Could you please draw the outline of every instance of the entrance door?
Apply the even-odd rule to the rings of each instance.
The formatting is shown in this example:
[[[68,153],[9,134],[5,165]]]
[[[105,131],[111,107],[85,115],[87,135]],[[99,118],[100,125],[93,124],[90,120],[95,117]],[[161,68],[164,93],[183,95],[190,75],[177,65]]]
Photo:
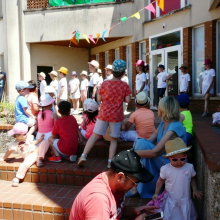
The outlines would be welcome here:
[[[151,109],[157,109],[159,98],[158,99],[157,88],[157,82],[156,77],[158,73],[157,68],[159,64],[163,64],[165,67],[165,71],[172,75],[170,79],[167,84],[168,84],[167,89],[165,95],[176,96],[178,95],[178,81],[179,75],[180,73],[179,68],[181,65],[182,60],[181,53],[181,47],[179,44],[178,46],[174,46],[162,49],[152,51],[150,57],[151,64],[150,67],[150,89],[151,105]]]

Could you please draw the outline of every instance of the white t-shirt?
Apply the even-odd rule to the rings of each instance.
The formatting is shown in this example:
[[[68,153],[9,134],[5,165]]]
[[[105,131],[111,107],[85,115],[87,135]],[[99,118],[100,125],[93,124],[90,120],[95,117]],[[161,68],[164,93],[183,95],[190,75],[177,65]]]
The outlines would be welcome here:
[[[135,80],[136,84],[136,90],[139,91],[144,81],[145,83],[146,81],[146,74],[144,73],[140,73],[142,74],[137,74],[136,77],[136,82]],[[143,89],[144,90],[142,91],[147,90],[147,88],[146,83]]]
[[[42,80],[40,84],[40,89],[41,97],[44,93],[45,89],[47,85],[46,81],[44,80]]]
[[[192,80],[190,80],[190,76],[187,72],[186,74],[182,74],[179,79],[180,91],[181,92],[185,92],[187,90],[188,86],[188,82]]]
[[[103,82],[103,77],[101,76],[99,76],[99,81],[97,86],[100,87]]]
[[[68,98],[68,94],[67,81],[65,76],[64,78],[60,79],[59,83],[58,84],[58,97],[59,99],[60,92],[62,87],[64,87],[64,90],[60,98],[60,99],[65,100],[69,99]]]
[[[106,80],[110,80],[113,79],[113,74],[112,74],[108,76],[106,76]]]
[[[99,81],[99,74],[97,73],[95,73],[91,76],[89,84],[90,87],[94,87],[94,85],[97,85]]]
[[[88,79],[86,78],[81,81],[80,90],[83,91],[81,90],[86,90],[86,87],[90,86],[89,85]]]
[[[73,78],[75,79],[71,79],[69,82],[70,93],[74,93],[73,92],[76,88],[76,86],[80,84],[79,79],[77,78]],[[79,85],[78,88],[76,91],[77,94],[79,91]]]
[[[129,83],[129,81],[127,76],[123,76],[125,77],[121,78],[121,81],[126,82],[128,85]]]
[[[213,69],[209,69],[211,70],[206,70],[204,71],[202,76],[203,80],[203,85],[209,86],[211,84],[212,78],[213,77],[215,76],[215,70]]]
[[[53,80],[55,81],[51,81],[50,86],[54,88],[56,92],[58,89],[58,80]]]
[[[167,83],[163,81],[169,76],[169,73],[165,72],[160,72],[157,76],[158,79],[157,88],[166,88],[167,84]]]

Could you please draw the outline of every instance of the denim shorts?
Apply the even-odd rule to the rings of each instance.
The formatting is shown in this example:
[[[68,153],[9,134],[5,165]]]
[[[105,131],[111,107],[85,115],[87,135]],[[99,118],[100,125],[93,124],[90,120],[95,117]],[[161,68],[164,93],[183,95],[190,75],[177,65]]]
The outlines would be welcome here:
[[[121,127],[122,122],[108,122],[97,119],[93,132],[96,134],[101,135],[105,135],[106,133],[106,131],[109,125],[110,128],[110,136],[114,138],[118,138],[120,137],[120,133]]]

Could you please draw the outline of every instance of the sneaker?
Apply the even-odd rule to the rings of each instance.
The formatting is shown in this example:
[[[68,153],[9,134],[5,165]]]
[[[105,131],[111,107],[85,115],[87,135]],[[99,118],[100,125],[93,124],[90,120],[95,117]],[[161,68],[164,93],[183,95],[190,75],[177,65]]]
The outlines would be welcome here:
[[[84,166],[86,161],[86,156],[85,155],[81,155],[81,156],[78,161],[78,164],[76,165],[80,166]]]
[[[208,115],[205,111],[202,115],[202,117],[206,117]]]
[[[19,179],[15,177],[12,181],[12,186],[14,187],[18,187],[19,183]]]
[[[72,114],[77,115],[79,113],[78,110],[74,110]]]
[[[76,162],[77,158],[77,155],[72,155],[68,158],[70,162]]]
[[[108,162],[107,168],[110,169],[111,167],[111,162]]]
[[[62,161],[61,156],[57,156],[53,155],[53,156],[48,158],[49,161],[54,162],[61,162]]]

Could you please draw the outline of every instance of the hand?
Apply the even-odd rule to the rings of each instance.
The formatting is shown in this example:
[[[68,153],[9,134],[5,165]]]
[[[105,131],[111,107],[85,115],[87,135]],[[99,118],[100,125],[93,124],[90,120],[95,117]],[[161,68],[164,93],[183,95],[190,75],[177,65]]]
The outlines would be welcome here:
[[[195,190],[193,190],[193,198],[197,197],[195,198],[199,199],[202,199],[203,193],[202,191],[198,191],[197,189]]]
[[[45,135],[43,133],[41,136],[42,141],[43,140]]]
[[[156,200],[158,198],[158,194],[155,193],[152,198],[154,200]]]
[[[144,212],[144,214],[139,215],[135,220],[142,220],[147,216]]]
[[[141,206],[134,209],[134,210],[137,216],[138,215],[139,215],[143,213],[150,214],[158,212],[154,209],[158,209],[161,207],[153,206]]]

